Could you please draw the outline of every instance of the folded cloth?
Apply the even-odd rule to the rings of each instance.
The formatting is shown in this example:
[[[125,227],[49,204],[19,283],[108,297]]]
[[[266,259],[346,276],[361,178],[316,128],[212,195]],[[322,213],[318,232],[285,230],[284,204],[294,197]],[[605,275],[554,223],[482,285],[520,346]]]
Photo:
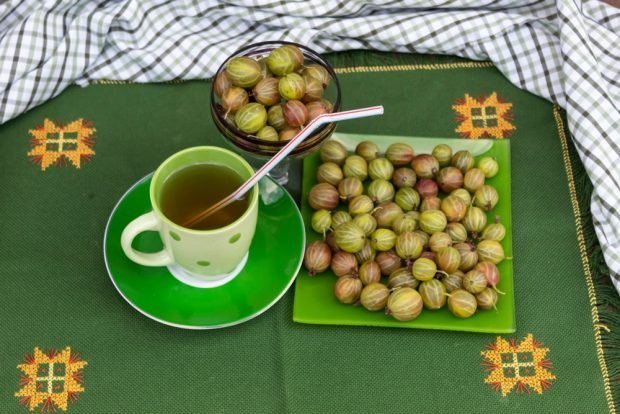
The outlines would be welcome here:
[[[145,82],[209,78],[231,52],[245,44],[268,40],[283,39],[308,45],[320,52],[365,49],[385,51],[449,54],[477,60],[491,60],[504,75],[519,87],[552,101],[565,108],[572,137],[594,187],[591,209],[596,230],[614,285],[620,290],[620,159],[620,10],[599,0],[517,1],[386,1],[375,2],[314,0],[302,2],[277,2],[270,0],[246,0],[237,2],[148,0],[64,1],[15,0],[0,4],[0,122],[4,123],[25,111],[57,95],[70,84],[86,85],[95,80],[106,79]]]

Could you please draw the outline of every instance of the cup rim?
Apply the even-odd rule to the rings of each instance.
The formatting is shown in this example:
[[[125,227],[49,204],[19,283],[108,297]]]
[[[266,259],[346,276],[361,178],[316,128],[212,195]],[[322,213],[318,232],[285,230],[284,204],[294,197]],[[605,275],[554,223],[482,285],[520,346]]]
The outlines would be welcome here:
[[[176,230],[191,234],[216,234],[225,232],[247,218],[257,207],[258,203],[258,184],[251,189],[251,198],[248,206],[244,213],[234,221],[225,226],[214,229],[203,230],[187,228],[176,223],[168,218],[161,210],[159,206],[159,201],[156,196],[154,187],[164,167],[178,157],[190,152],[206,150],[224,153],[238,160],[245,169],[252,175],[256,172],[247,161],[238,154],[225,148],[214,146],[193,146],[174,153],[165,159],[154,172],[149,188],[151,207],[158,217],[167,224]]]

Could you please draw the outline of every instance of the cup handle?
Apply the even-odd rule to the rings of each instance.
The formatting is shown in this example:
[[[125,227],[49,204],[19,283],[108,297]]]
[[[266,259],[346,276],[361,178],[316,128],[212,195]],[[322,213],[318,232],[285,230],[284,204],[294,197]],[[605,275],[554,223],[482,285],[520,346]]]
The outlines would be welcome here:
[[[132,242],[137,235],[145,231],[158,231],[158,220],[153,211],[138,217],[128,224],[124,229],[121,236],[121,245],[124,252],[129,259],[141,265],[148,266],[166,266],[173,263],[173,259],[169,253],[164,249],[155,253],[146,253],[135,250],[132,246]]]

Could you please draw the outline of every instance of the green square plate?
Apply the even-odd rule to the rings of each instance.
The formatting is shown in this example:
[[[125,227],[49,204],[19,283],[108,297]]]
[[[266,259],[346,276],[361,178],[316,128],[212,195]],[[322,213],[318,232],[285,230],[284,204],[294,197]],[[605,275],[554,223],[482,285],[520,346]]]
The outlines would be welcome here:
[[[453,316],[445,307],[439,310],[424,310],[420,316],[414,320],[406,322],[400,322],[381,312],[370,312],[360,306],[342,304],[336,300],[332,292],[336,276],[329,270],[311,278],[304,267],[296,279],[293,320],[300,323],[321,324],[374,326],[447,330],[492,333],[511,333],[516,331],[514,304],[513,269],[512,260],[504,260],[498,266],[502,277],[497,289],[507,293],[500,296],[496,310],[480,311],[469,319],[460,319]],[[345,134],[336,133],[332,138],[342,142],[352,153],[357,143],[366,140],[376,142],[382,152],[393,142],[405,142],[411,145],[417,153],[430,153],[435,145],[445,142],[452,147],[454,152],[464,149],[471,151],[478,160],[482,156],[491,156],[496,158],[500,166],[499,173],[486,182],[496,188],[501,199],[496,206],[488,215],[489,222],[499,215],[506,229],[506,236],[502,243],[507,257],[512,257],[512,233],[510,199],[510,151],[509,140],[470,140],[454,138],[422,138],[416,137]],[[302,199],[301,209],[305,224],[308,243],[323,237],[312,230],[310,224],[313,211],[307,203],[308,192],[316,182],[315,173],[321,161],[316,153],[304,159],[303,168]]]

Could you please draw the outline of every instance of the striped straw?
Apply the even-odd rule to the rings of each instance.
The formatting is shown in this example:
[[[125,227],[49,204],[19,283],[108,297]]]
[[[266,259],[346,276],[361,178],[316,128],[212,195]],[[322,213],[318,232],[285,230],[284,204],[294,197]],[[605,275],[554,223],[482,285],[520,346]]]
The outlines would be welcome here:
[[[250,178],[231,194],[187,221],[183,226],[190,227],[201,221],[208,216],[224,207],[234,201],[239,199],[264,177],[273,168],[289,154],[305,139],[317,128],[322,124],[359,118],[384,114],[383,106],[375,106],[373,107],[363,108],[319,115],[310,122],[294,137],[284,146],[277,153],[255,172],[253,176]]]

